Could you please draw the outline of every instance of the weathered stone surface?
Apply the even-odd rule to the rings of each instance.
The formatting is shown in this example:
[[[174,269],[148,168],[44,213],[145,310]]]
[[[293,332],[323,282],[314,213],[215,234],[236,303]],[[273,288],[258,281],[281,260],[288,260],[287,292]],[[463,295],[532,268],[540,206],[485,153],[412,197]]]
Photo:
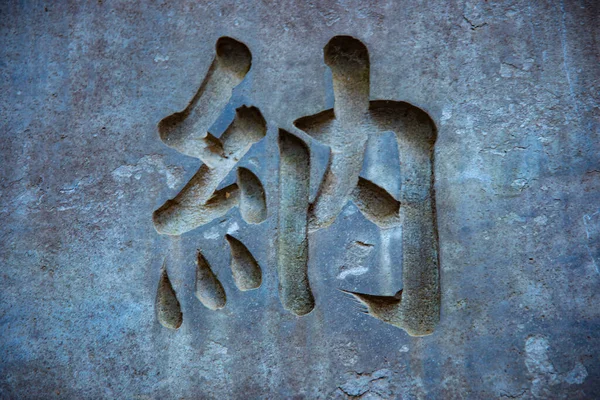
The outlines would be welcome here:
[[[4,2],[0,7],[2,201],[1,205],[0,398],[364,398],[535,398],[584,399],[600,397],[600,306],[600,119],[599,4],[594,1],[444,1],[432,2],[339,0],[318,2],[178,2],[108,1],[65,3]],[[415,163],[402,164],[402,154],[389,147],[396,137],[388,131],[365,141],[365,163],[347,164],[360,173],[363,186],[329,226],[312,232],[311,210],[302,210],[290,188],[286,203],[305,213],[308,247],[293,254],[300,258],[307,250],[310,297],[305,286],[290,287],[290,313],[280,301],[278,254],[280,187],[280,138],[287,133],[299,137],[310,149],[310,172],[299,177],[296,151],[287,160],[295,192],[315,203],[333,144],[314,140],[293,122],[335,106],[348,105],[334,115],[363,127],[366,122],[343,113],[369,107],[377,100],[407,102],[427,113],[437,128],[434,157],[436,215],[439,240],[440,319],[431,336],[418,337],[362,313],[342,290],[391,296],[410,283],[402,281],[403,239],[423,232],[424,222],[408,235],[393,217],[383,230],[376,224],[407,195],[397,183]],[[213,134],[188,147],[168,126],[159,133],[158,122],[186,108],[211,70],[215,73],[214,95],[195,121]],[[350,89],[336,81],[335,57],[324,61],[324,46],[337,35],[353,36],[368,48],[370,80],[363,70],[340,71],[358,79]],[[195,208],[208,206],[217,218],[204,225],[205,210],[174,208],[163,214],[152,214],[180,192],[201,166],[204,159],[211,186],[203,200],[193,196]],[[379,209],[369,211],[369,194],[381,189],[392,195]],[[167,285],[159,297],[164,258],[176,302]],[[236,148],[229,138],[246,138],[253,146]],[[160,325],[158,313],[167,326],[177,327],[179,306],[184,320],[177,331]],[[334,98],[334,88],[349,89],[351,96]],[[239,162],[228,163],[227,151],[241,155]],[[429,200],[422,186],[409,194]],[[210,174],[225,164],[225,177]],[[241,113],[240,125],[226,131]],[[341,155],[355,150],[344,143]],[[233,251],[225,236],[236,239]],[[435,302],[425,312],[435,316]]]

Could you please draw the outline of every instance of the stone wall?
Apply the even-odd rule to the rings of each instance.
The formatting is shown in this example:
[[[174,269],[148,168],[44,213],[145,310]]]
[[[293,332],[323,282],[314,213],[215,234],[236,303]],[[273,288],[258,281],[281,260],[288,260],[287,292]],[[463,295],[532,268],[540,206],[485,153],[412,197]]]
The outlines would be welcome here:
[[[107,0],[94,2],[3,2],[0,6],[0,151],[1,155],[0,398],[144,399],[191,398],[477,399],[499,398],[588,399],[600,397],[600,309],[598,302],[600,282],[600,5],[594,1],[250,1],[160,2]]]

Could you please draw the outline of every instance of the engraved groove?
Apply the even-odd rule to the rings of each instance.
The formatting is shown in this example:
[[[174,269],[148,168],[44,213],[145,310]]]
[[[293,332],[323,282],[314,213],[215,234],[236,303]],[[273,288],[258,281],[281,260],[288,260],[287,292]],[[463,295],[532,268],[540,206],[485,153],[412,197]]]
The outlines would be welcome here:
[[[250,148],[255,143],[262,139],[266,134],[266,122],[257,108],[242,106],[236,110],[236,116],[231,124],[219,139],[212,137],[211,141],[215,142],[213,148],[219,148],[219,157],[212,159],[214,167],[204,164],[174,199],[169,200],[155,212],[153,218],[156,230],[160,233],[171,235],[180,235],[197,227],[222,216],[239,203],[239,193],[238,186],[234,184],[220,190],[216,191],[218,186]]]
[[[310,287],[308,277],[308,245],[307,230],[310,165],[310,156],[308,147],[303,141],[280,128],[279,134],[280,168],[279,186],[280,206],[278,225],[278,266],[280,298],[284,308],[299,316],[309,313],[314,307],[314,300]]]
[[[197,297],[204,306],[212,310],[217,310],[226,306],[226,295],[221,283],[213,272],[209,264],[200,251],[198,251],[196,266],[195,296]]]
[[[254,257],[243,243],[234,237],[227,234],[225,237],[230,246],[231,254],[231,268],[234,281],[239,290],[246,291],[256,289],[260,287],[262,282],[262,274],[261,269]]]
[[[176,294],[171,284],[167,271],[165,262],[163,265],[156,296],[155,307],[158,321],[163,326],[170,329],[178,329],[181,325],[183,321],[183,317],[180,304],[176,296]]]
[[[254,173],[247,169],[240,166],[237,171],[237,180],[240,191],[239,208],[242,216],[247,223],[256,224],[263,222],[267,216],[267,209],[265,192],[262,184],[259,179]]]
[[[324,49],[324,61],[332,71],[334,95],[334,109],[336,118],[345,123],[360,119],[362,114],[367,112],[369,105],[370,75],[370,64],[368,50],[362,42],[350,36],[336,36],[330,40]]]
[[[215,156],[211,148],[212,141],[208,133],[209,128],[216,120],[220,112],[227,104],[234,88],[241,83],[251,66],[252,56],[246,45],[234,39],[227,37],[222,37],[217,41],[215,58],[212,63],[205,78],[194,97],[184,110],[168,116],[159,123],[159,133],[161,138],[166,144],[182,153],[201,159],[208,164]]]
[[[333,223],[347,202],[357,182],[363,163],[363,157],[368,137],[368,131],[365,123],[369,106],[369,58],[367,49],[360,41],[348,36],[337,36],[330,40],[324,50],[325,61],[332,71],[335,104],[333,110],[326,110],[315,115],[295,120],[294,125],[316,139],[331,147],[330,161],[317,195],[310,209],[310,229],[315,230],[327,227]]]
[[[366,305],[369,314],[401,328],[416,337],[432,333],[439,319],[440,295],[439,289],[438,246],[435,205],[433,153],[436,137],[436,127],[427,113],[408,103],[382,100],[369,101],[369,58],[367,48],[358,40],[347,36],[331,38],[324,50],[325,63],[332,69],[335,109],[295,120],[294,125],[331,149],[329,164],[314,201],[309,207],[310,230],[324,228],[332,224],[348,201],[353,201],[367,219],[384,229],[402,225],[403,290],[395,296],[381,296],[353,293],[356,298]],[[374,167],[365,163],[382,162],[372,155],[378,155],[378,135],[382,137],[392,131],[397,145],[397,154],[394,150],[388,154],[400,166],[386,173],[373,174]],[[367,142],[369,146],[365,161]]]

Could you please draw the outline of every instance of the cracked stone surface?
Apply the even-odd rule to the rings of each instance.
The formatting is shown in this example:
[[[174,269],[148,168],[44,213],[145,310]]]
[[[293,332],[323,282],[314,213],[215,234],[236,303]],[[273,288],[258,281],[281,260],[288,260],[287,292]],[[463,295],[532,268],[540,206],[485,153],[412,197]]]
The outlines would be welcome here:
[[[174,398],[441,399],[600,399],[600,48],[600,3],[592,0],[528,1],[376,1],[253,1],[158,2],[118,1],[86,2],[3,2],[0,6],[0,151],[1,157],[0,398],[135,399]],[[339,289],[393,296],[402,286],[402,250],[397,245],[403,229],[380,230],[349,203],[330,227],[311,233],[308,272],[316,307],[302,317],[283,310],[277,290],[278,129],[300,135],[293,121],[333,107],[332,75],[323,61],[323,48],[336,34],[356,37],[369,49],[371,100],[407,101],[427,112],[437,127],[434,158],[441,289],[441,320],[430,336],[411,337],[402,330],[364,314]],[[157,126],[162,119],[187,107],[215,58],[215,42],[226,35],[246,44],[253,58],[250,70],[209,129],[219,139],[242,105],[257,107],[266,122],[267,132],[237,163],[255,174],[265,188],[266,221],[249,225],[236,207],[207,224],[179,236],[160,235],[153,224],[152,213],[179,192],[201,166],[200,160],[181,154],[161,141]],[[231,253],[225,234],[241,241],[263,271],[260,288],[239,292],[231,273]],[[194,295],[199,250],[226,291],[226,307],[215,311],[205,308]],[[184,318],[179,330],[167,329],[157,321],[155,303],[164,260]],[[311,200],[327,163],[328,147],[311,143]],[[217,189],[232,188],[237,179],[233,169]],[[394,168],[368,168],[385,177]]]

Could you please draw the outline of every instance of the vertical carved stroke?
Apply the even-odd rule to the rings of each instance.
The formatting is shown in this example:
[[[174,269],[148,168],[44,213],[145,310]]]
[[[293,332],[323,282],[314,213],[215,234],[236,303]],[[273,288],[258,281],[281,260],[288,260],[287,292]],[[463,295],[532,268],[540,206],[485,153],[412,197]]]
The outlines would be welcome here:
[[[324,49],[324,62],[332,70],[334,97],[334,112],[337,119],[344,125],[348,125],[361,119],[368,110],[370,97],[370,64],[368,50],[362,42],[350,36],[336,36],[330,40]]]
[[[324,47],[324,56],[325,62],[331,70],[333,79],[334,101],[334,120],[323,125],[323,115],[317,118],[303,118],[296,121],[295,125],[309,134],[317,137],[331,148],[331,159],[315,200],[310,209],[310,229],[315,230],[327,227],[332,224],[343,208],[357,183],[362,166],[363,156],[369,133],[366,121],[369,105],[369,76],[370,66],[368,50],[359,40],[348,36],[336,36]]]
[[[308,215],[310,160],[309,150],[306,144],[298,138],[283,130],[279,130],[280,165],[279,188],[280,204],[278,226],[278,266],[280,298],[284,308],[299,316],[309,313],[314,307],[314,298],[310,288],[307,269],[308,265],[308,239],[307,235]]]
[[[425,112],[414,107],[410,111],[404,114],[402,130],[399,126],[395,130],[398,140],[401,164],[403,168],[400,197],[400,216],[402,223],[403,274],[402,327],[412,336],[423,336],[433,333],[440,317],[440,297],[439,274],[438,239],[435,200],[434,175],[434,149],[437,133],[435,125]]]

